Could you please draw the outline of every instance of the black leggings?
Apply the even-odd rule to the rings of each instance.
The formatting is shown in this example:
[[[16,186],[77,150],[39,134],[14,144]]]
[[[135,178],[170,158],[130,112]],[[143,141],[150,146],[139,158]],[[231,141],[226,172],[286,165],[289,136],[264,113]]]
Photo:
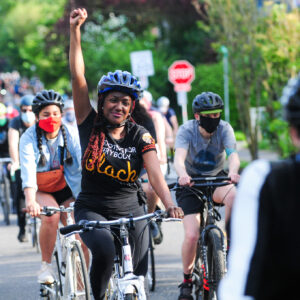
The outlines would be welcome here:
[[[105,290],[108,284],[112,272],[116,250],[120,247],[117,239],[114,239],[112,234],[108,229],[102,228],[104,229],[98,229],[80,234],[83,241],[91,251],[92,255],[92,262],[90,272],[90,280],[93,293],[95,300],[103,300],[105,295]],[[134,275],[141,275],[145,276],[147,272],[148,262],[148,255],[149,235],[148,228],[146,228],[142,234],[142,230],[146,227],[147,221],[140,221],[135,224],[135,229],[129,231],[129,238],[131,247],[133,254]],[[97,220],[101,221],[115,219],[111,216],[104,216],[80,205],[81,206],[75,206],[75,218],[76,222],[83,220]],[[139,207],[134,211],[129,212],[136,216],[144,215],[144,211],[143,207]],[[114,230],[119,236],[119,232]]]

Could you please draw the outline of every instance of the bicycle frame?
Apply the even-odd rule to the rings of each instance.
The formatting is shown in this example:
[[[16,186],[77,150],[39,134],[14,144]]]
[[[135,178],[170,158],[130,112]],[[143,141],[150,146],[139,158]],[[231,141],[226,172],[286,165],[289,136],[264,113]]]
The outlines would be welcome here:
[[[208,234],[212,229],[216,229],[220,233],[221,239],[222,248],[224,260],[225,270],[227,269],[227,265],[225,241],[224,234],[222,230],[215,224],[218,218],[214,209],[212,197],[212,189],[211,185],[208,189],[206,201],[204,201],[204,209],[202,215],[201,213],[201,218],[203,222],[201,222],[200,231],[199,245],[200,249],[200,257],[203,263],[204,267],[204,285],[207,285],[203,288],[209,288],[209,281],[208,283],[209,276],[209,271],[207,257],[207,250],[208,242],[207,244],[208,239],[207,238]],[[203,195],[202,198],[206,198]]]
[[[215,223],[221,219],[221,217],[214,207],[213,200],[213,188],[223,186],[230,184],[230,178],[226,177],[202,177],[198,178],[192,178],[191,181],[195,181],[193,187],[183,187],[178,185],[178,183],[170,184],[169,187],[172,190],[188,188],[203,202],[204,206],[203,212],[200,213],[200,219],[201,221],[199,230],[200,232],[197,251],[199,249],[200,251],[196,253],[196,257],[193,274],[195,287],[196,287],[195,293],[197,298],[202,286],[207,291],[212,287],[215,291],[215,282],[208,281],[210,277],[209,270],[208,253],[209,239],[210,231],[211,235],[216,237],[215,231],[219,233],[218,240],[220,241],[222,250],[222,264],[226,273],[227,268],[225,240],[224,234],[221,228]],[[195,187],[201,187],[207,189],[204,193]],[[196,265],[198,262],[198,258],[200,258],[202,265]],[[201,299],[207,299],[203,295]]]
[[[133,294],[138,291],[138,300],[146,300],[146,296],[144,286],[144,276],[138,276],[134,275],[133,270],[133,265],[131,251],[131,247],[129,243],[129,238],[128,240],[129,235],[128,230],[125,223],[121,223],[119,231],[120,231],[120,239],[122,243],[122,268],[118,257],[115,261],[115,282],[118,292],[118,299],[124,299],[126,294]]]
[[[136,276],[133,272],[133,265],[131,251],[131,247],[129,243],[129,238],[128,227],[132,226],[135,221],[158,218],[162,218],[165,214],[165,212],[157,211],[153,213],[134,218],[122,218],[112,221],[85,221],[81,224],[77,224],[67,227],[61,228],[61,233],[68,236],[73,234],[91,230],[95,228],[102,228],[108,225],[116,225],[120,226],[119,230],[122,249],[122,258],[119,253],[116,256],[114,266],[114,270],[110,280],[112,293],[109,294],[113,297],[108,299],[113,299],[124,300],[127,294],[137,295],[138,300],[146,300],[146,295],[144,287],[144,276]],[[167,221],[181,221],[181,219],[168,218]],[[145,229],[149,229],[146,225]]]

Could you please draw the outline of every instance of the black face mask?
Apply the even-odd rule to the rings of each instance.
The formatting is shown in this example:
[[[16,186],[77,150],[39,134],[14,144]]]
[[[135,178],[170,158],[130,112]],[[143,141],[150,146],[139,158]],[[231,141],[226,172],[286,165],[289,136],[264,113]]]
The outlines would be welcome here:
[[[219,124],[220,120],[220,116],[219,118],[212,118],[208,117],[200,116],[200,120],[198,122],[199,126],[200,126],[205,129],[208,133],[213,133],[216,129]]]

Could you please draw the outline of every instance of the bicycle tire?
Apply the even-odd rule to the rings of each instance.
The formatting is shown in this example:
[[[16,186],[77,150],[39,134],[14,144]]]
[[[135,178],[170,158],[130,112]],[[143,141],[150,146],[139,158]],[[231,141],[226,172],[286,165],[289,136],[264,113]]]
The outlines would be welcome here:
[[[147,281],[145,285],[148,285],[149,289],[149,290],[153,292],[155,290],[156,282],[155,262],[155,259],[153,242],[151,234],[150,235],[149,247],[148,254],[148,267],[147,278],[144,280],[148,280]]]
[[[209,290],[203,289],[203,293],[202,300],[208,300],[217,299],[217,291],[218,285],[220,281],[225,275],[225,260],[223,250],[222,239],[220,231],[214,228],[208,232],[207,239],[207,254],[208,274],[208,278]]]
[[[7,179],[5,175],[3,178],[3,181],[1,185],[2,193],[2,208],[4,217],[4,221],[6,225],[10,225],[10,220],[9,216],[10,212],[10,195],[9,186],[9,182],[8,177]]]
[[[54,261],[52,259],[52,265],[53,265],[55,281],[56,289],[56,298],[49,298],[49,300],[52,299],[60,299],[60,296],[62,296],[63,287],[62,282],[62,278],[63,274],[61,268],[58,256],[58,255],[56,248],[53,255]]]
[[[106,288],[104,300],[117,300],[116,295],[116,290],[114,288],[114,279],[112,278],[110,278],[107,288]]]
[[[90,295],[89,278],[88,278],[86,266],[82,249],[76,240],[71,251],[71,266],[73,275],[72,278],[68,278],[68,275],[66,274],[65,284],[64,297],[68,297],[70,285],[67,284],[67,280],[72,280],[75,291],[75,295],[73,295],[66,299],[86,300],[90,300]],[[68,265],[67,268],[68,270]]]
[[[125,294],[124,300],[138,300],[138,295],[136,293],[133,293],[129,294]]]
[[[193,273],[193,278],[194,292],[195,300],[197,300],[201,299],[200,296],[203,286],[203,276],[201,266],[202,266],[200,254],[200,244],[198,243],[196,252],[196,256],[194,264]]]

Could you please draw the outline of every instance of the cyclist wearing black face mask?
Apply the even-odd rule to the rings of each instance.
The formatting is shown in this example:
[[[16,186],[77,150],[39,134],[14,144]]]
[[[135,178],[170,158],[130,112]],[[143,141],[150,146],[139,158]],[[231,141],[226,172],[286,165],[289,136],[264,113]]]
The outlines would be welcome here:
[[[229,123],[221,120],[220,115],[224,105],[220,96],[211,92],[205,92],[196,96],[193,102],[193,110],[195,119],[187,122],[180,127],[176,137],[174,165],[176,171],[179,178],[178,180],[180,185],[192,186],[191,177],[208,176],[227,176],[227,172],[224,171],[224,166],[227,155],[228,159],[228,174],[233,184],[239,181],[238,171],[240,164],[239,158],[236,149],[236,142],[233,129]],[[183,220],[185,233],[184,241],[182,247],[182,256],[184,280],[180,287],[180,291],[179,300],[192,300],[192,269],[194,261],[199,233],[200,221],[199,213],[203,210],[203,205],[192,192],[185,190],[176,192],[176,197],[178,204],[183,210],[185,215]],[[213,194],[213,198],[214,202],[225,204],[225,223],[229,220],[232,205],[235,194],[235,187],[232,185],[225,186],[216,188]]]

